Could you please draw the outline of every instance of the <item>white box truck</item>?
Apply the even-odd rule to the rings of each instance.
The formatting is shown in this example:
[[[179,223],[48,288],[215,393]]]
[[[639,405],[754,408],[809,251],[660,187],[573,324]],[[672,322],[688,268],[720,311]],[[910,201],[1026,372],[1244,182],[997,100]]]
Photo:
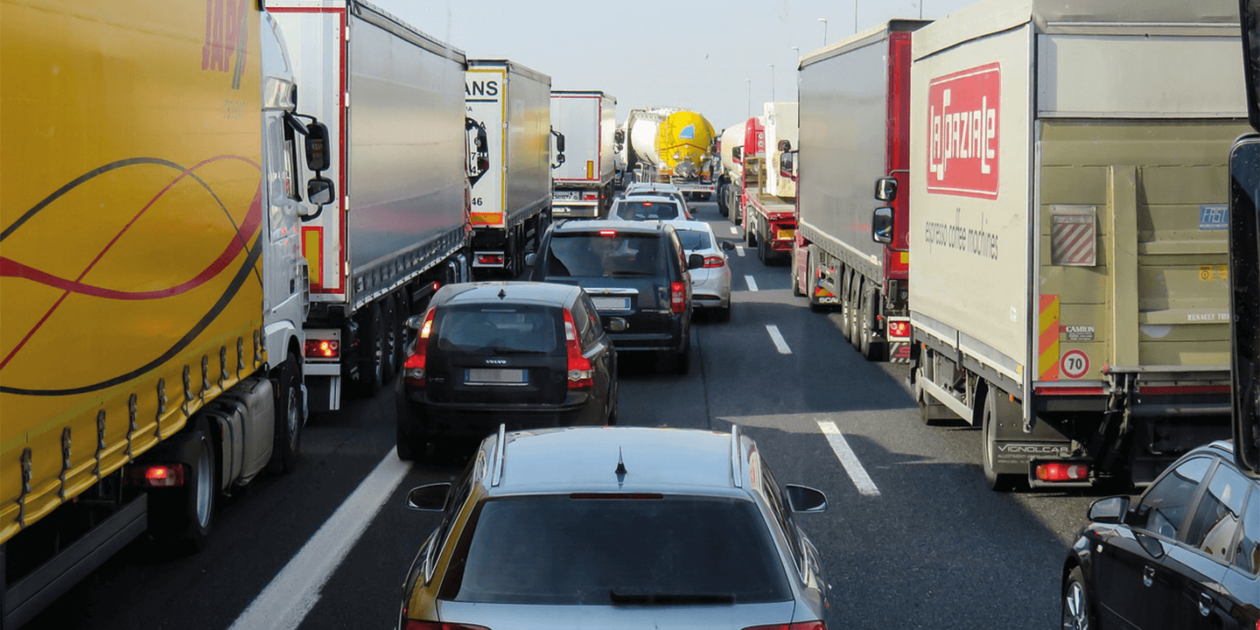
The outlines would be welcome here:
[[[471,204],[473,270],[480,276],[505,275],[515,279],[523,269],[526,252],[531,243],[535,248],[551,218],[552,180],[551,80],[548,76],[509,60],[469,60],[465,87],[466,115],[486,130],[489,168],[473,182]]]
[[[551,91],[551,127],[565,138],[564,161],[553,170],[553,216],[557,218],[596,218],[606,216],[612,200],[615,168],[614,149],[616,98],[601,91]]]
[[[1229,313],[1226,221],[1228,146],[1246,128],[1237,3],[1225,0],[1185,3],[1180,0],[984,0],[915,32],[911,75],[910,244],[909,306],[915,349],[912,378],[926,421],[953,413],[983,428],[985,480],[996,488],[1030,484],[1080,485],[1112,480],[1148,482],[1186,449],[1229,434]],[[890,210],[874,215],[874,234],[889,236],[897,230]]]
[[[301,228],[302,247],[310,273],[311,303],[306,322],[307,383],[312,411],[338,410],[347,380],[363,393],[373,394],[400,369],[405,351],[405,320],[420,309],[439,284],[469,279],[468,148],[465,127],[463,84],[466,62],[463,53],[421,32],[380,9],[360,0],[268,0],[267,8],[282,26],[299,83],[298,102],[329,125],[330,169],[341,197]]]

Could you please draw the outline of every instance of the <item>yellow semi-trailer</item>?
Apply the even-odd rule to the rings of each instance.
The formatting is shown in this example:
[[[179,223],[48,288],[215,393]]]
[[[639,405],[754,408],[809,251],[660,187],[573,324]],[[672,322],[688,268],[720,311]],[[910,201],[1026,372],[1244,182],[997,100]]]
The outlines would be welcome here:
[[[637,181],[671,183],[687,194],[705,200],[709,199],[715,190],[714,177],[716,157],[713,153],[716,137],[713,127],[704,116],[696,112],[670,108],[630,109],[624,130],[619,130],[616,139],[619,152],[624,152],[626,168],[634,172]]]
[[[1,3],[0,166],[6,180],[0,192],[0,539],[0,627],[17,628],[127,543],[147,532],[155,538],[200,548],[211,528],[217,496],[249,481],[269,464],[283,470],[294,466],[302,421],[301,324],[306,299],[297,234],[301,197],[330,198],[329,181],[318,176],[302,191],[301,154],[315,167],[323,156],[302,151],[304,133],[318,136],[319,124],[295,118],[294,83],[273,22],[250,1],[164,3],[158,12],[149,1],[81,2],[6,0]]]
[[[1115,2],[1111,0],[985,0],[915,32],[911,73],[910,314],[916,348],[912,378],[926,421],[954,414],[983,427],[985,478],[993,486],[1097,483],[1110,480],[1148,482],[1178,455],[1199,444],[1229,435],[1229,330],[1225,207],[1229,183],[1226,158],[1231,141],[1246,129],[1236,5],[1232,0]]]

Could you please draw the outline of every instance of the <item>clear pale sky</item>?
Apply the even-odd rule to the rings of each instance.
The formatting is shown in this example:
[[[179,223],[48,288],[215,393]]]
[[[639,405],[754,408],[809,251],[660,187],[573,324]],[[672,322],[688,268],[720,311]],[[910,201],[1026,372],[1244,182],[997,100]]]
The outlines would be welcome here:
[[[974,2],[970,0],[787,0],[776,2],[748,0],[677,0],[673,2],[610,2],[599,0],[369,0],[422,31],[464,50],[469,58],[507,58],[552,76],[553,89],[599,89],[618,98],[618,121],[633,107],[670,106],[692,109],[705,115],[718,131],[748,117],[750,88],[753,115],[760,114],[763,102],[773,99],[795,101],[797,50],[804,55],[823,46],[824,30],[829,44],[855,33],[854,12],[857,1],[857,30],[865,30],[893,17],[919,17],[921,2],[923,18],[941,17]]]

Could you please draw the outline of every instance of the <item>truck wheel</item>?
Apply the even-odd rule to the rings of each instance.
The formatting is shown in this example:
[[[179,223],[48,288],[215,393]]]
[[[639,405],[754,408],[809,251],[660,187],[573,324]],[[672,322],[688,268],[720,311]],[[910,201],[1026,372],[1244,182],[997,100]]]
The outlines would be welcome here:
[[[998,474],[995,469],[995,463],[997,455],[997,445],[996,434],[999,421],[998,414],[1003,412],[998,407],[1004,405],[1010,406],[1008,402],[1000,399],[1004,396],[996,387],[988,386],[983,412],[982,420],[984,441],[983,446],[983,465],[986,484],[991,490],[999,492],[1008,492],[1015,489],[1019,484],[1018,476],[1011,474]]]
[[[755,222],[749,221],[745,226],[745,243],[747,247],[751,248],[756,246],[758,241],[757,236]]]
[[[296,467],[300,452],[300,435],[303,422],[301,383],[301,374],[296,357],[289,355],[279,369],[276,381],[275,431],[272,455],[268,467],[271,472],[290,472]]]
[[[856,276],[851,275],[845,301],[845,324],[847,331],[845,335],[855,349],[860,351],[860,311],[861,307],[860,300],[861,294],[859,288],[861,283]]]
[[[769,266],[771,257],[772,257],[769,251],[769,247],[764,239],[758,239],[756,245],[757,243],[758,260],[765,266]]]
[[[379,301],[373,301],[368,305],[363,322],[363,333],[360,338],[363,357],[360,361],[359,384],[364,396],[371,397],[376,395],[384,384],[385,356],[385,342],[383,314]]]
[[[873,361],[878,359],[876,350],[878,345],[874,341],[874,332],[872,324],[876,300],[878,296],[873,286],[864,291],[859,317],[861,318],[859,327],[860,333],[860,351],[866,360]]]
[[[791,271],[790,273],[792,289],[792,293],[794,297],[802,297],[806,293],[801,289],[802,279],[799,270],[799,247],[794,242],[791,252]]]
[[[212,528],[217,493],[215,460],[208,421],[199,414],[190,437],[195,445],[194,460],[187,464],[184,487],[179,488],[154,490],[150,492],[150,528],[157,542],[169,545],[176,553],[192,553],[202,550],[205,546]]]

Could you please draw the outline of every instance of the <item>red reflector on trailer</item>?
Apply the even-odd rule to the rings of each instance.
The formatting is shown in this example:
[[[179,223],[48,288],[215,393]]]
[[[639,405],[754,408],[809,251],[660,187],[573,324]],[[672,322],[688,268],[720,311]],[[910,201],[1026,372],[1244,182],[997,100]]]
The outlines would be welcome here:
[[[586,193],[583,198],[584,201],[598,201],[598,193]]]
[[[155,488],[179,487],[184,485],[184,467],[179,464],[155,464],[133,469],[132,477],[135,482],[142,487]]]
[[[304,345],[304,353],[306,358],[319,359],[335,359],[339,357],[339,343],[337,340],[323,339],[307,339]]]
[[[483,254],[478,256],[477,260],[478,264],[487,265],[500,265],[504,264],[504,256],[500,254]]]
[[[834,297],[834,294],[824,288],[820,286],[815,286],[814,291],[814,297]]]
[[[910,322],[903,320],[890,320],[888,323],[888,333],[890,337],[901,338],[909,338],[911,333]]]
[[[1049,482],[1084,481],[1088,479],[1088,466],[1084,464],[1064,462],[1051,462],[1037,465],[1036,472],[1038,480]]]

